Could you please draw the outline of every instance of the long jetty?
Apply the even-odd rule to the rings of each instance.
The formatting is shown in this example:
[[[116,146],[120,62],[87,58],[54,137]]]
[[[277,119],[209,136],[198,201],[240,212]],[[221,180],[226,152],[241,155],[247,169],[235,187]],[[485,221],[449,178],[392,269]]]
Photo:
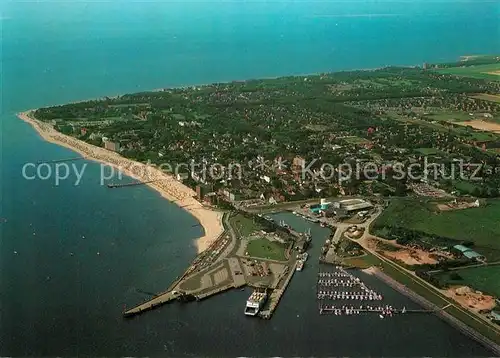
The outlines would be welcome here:
[[[117,188],[133,186],[146,185],[146,184],[155,182],[155,180],[149,180],[151,181],[147,181],[141,182],[143,181],[127,183],[119,184],[113,183],[107,184],[107,187],[110,188]]]
[[[177,277],[173,283],[169,286],[167,290],[154,296],[142,303],[128,310],[123,313],[124,317],[129,318],[149,310],[154,309],[162,305],[181,298],[183,294],[174,289],[185,279],[193,273],[193,265],[200,256],[205,254],[217,246],[218,242],[227,234],[225,230],[209,247],[206,251],[198,255],[190,266],[185,270],[181,276]],[[234,287],[241,287],[241,285],[234,286],[228,285],[209,292],[198,295],[191,295],[197,299],[195,300],[200,300],[212,295],[216,294]]]
[[[86,159],[83,157],[70,157],[72,158],[67,158],[52,160],[44,161],[42,160],[37,162],[37,164],[50,164],[57,163],[68,162],[80,160]]]
[[[418,313],[427,313],[425,314],[433,313],[437,312],[439,309],[438,310],[430,309],[392,309],[391,312],[395,314]],[[346,310],[347,309],[339,308],[321,307],[320,310],[320,314],[333,313],[336,311],[340,311],[345,312]],[[379,314],[383,312],[382,310],[374,308],[370,309],[367,308],[365,309],[354,308],[355,311],[362,313],[375,313]]]

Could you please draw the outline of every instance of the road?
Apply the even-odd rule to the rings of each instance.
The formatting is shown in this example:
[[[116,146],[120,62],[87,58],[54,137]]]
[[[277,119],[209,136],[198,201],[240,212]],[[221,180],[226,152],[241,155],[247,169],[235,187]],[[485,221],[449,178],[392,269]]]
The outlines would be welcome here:
[[[447,307],[453,307],[469,317],[478,323],[488,327],[500,334],[500,328],[482,316],[480,315],[465,309],[456,303],[455,301],[448,297],[440,290],[428,282],[418,276],[413,272],[401,266],[380,254],[369,246],[366,239],[369,237],[382,240],[382,239],[370,234],[369,229],[370,224],[380,215],[381,211],[380,211],[364,224],[365,230],[361,238],[356,240],[350,239],[353,241],[361,245],[363,249],[376,257],[381,261],[403,274],[419,285],[428,290],[449,304]]]

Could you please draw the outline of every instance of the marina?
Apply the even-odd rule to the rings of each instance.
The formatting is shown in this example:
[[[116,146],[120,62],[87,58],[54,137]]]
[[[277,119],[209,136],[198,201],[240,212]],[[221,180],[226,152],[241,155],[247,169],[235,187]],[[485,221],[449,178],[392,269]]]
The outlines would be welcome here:
[[[317,287],[317,298],[319,301],[319,315],[347,315],[374,314],[378,315],[380,319],[398,314],[413,313],[431,313],[436,312],[439,308],[421,309],[407,309],[406,306],[398,308],[390,304],[381,303],[384,299],[383,295],[370,288],[359,278],[352,274],[345,268],[341,266],[334,266],[328,271],[322,271],[318,272]],[[364,304],[352,304],[352,301],[374,301]],[[342,301],[337,304],[330,303],[332,301]]]
[[[317,300],[348,300],[371,301],[382,301],[383,297],[381,294],[369,288],[357,277],[348,272],[346,269],[340,266],[336,266],[330,271],[318,272],[317,287]]]

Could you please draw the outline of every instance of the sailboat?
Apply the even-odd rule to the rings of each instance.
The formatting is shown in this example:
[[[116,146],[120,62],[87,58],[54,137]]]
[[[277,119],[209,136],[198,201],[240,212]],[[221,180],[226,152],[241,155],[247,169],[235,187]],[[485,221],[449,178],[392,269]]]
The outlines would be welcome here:
[[[406,313],[406,307],[403,307],[402,313]]]

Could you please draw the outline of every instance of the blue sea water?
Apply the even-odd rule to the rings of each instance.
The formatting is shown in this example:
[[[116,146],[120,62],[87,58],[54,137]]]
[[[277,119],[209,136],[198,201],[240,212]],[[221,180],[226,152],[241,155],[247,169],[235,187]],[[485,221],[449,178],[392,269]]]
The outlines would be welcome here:
[[[99,184],[99,164],[75,161],[75,165],[89,165],[79,187],[69,180],[56,187],[53,181],[23,180],[21,173],[24,163],[75,156],[70,151],[42,141],[29,126],[14,117],[17,111],[71,101],[165,87],[253,78],[374,67],[392,64],[408,65],[453,60],[464,54],[500,53],[499,2],[467,1],[181,1],[112,1],[76,1],[2,2],[1,91],[0,217],[9,220],[0,224],[0,355],[52,355],[197,355],[220,356],[249,355],[293,355],[476,356],[490,353],[433,316],[425,316],[379,321],[368,319],[318,317],[314,295],[315,264],[295,277],[272,321],[246,320],[242,313],[248,291],[237,291],[186,306],[170,305],[127,322],[121,318],[122,308],[147,298],[141,291],[156,292],[165,289],[173,278],[181,273],[195,253],[193,239],[203,234],[195,219],[147,188],[110,191]],[[381,290],[399,302],[411,304],[387,287],[378,284]],[[318,244],[328,233],[324,229],[312,227]]]

